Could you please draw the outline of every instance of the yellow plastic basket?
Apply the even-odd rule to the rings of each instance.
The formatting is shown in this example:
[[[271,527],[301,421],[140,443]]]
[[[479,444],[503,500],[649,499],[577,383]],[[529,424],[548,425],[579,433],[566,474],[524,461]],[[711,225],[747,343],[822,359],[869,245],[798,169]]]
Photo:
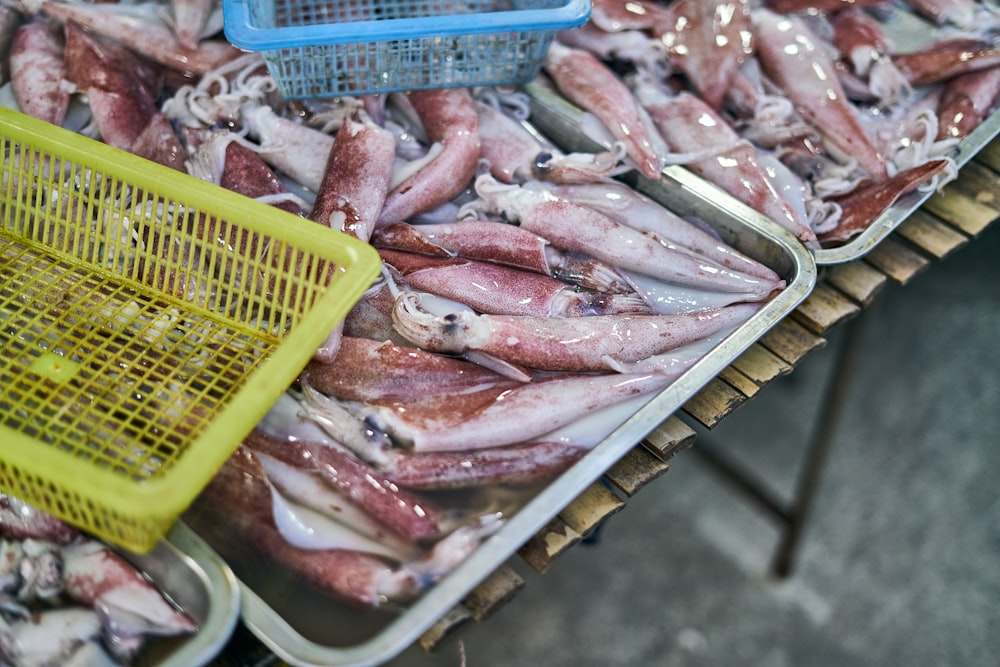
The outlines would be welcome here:
[[[0,488],[113,543],[138,552],[149,551],[297,375],[318,346],[354,304],[380,270],[377,252],[361,241],[162,166],[7,109],[0,109],[0,145],[3,157],[0,202]]]

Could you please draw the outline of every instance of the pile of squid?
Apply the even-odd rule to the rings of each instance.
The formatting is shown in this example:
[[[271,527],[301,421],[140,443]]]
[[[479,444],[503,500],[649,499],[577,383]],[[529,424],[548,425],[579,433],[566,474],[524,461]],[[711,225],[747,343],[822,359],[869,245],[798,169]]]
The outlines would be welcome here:
[[[975,0],[643,0],[594,0],[591,18],[583,27],[559,32],[543,66],[553,86],[586,112],[585,132],[606,146],[614,146],[645,176],[655,179],[666,164],[682,164],[791,231],[809,248],[832,247],[850,241],[904,195],[916,189],[933,192],[957,175],[953,156],[959,143],[995,109],[1000,91],[1000,48],[997,44],[1000,15],[995,6]],[[897,49],[885,26],[904,12],[914,21],[909,31],[932,41],[918,48]]]
[[[58,519],[7,494],[0,494],[0,664],[15,667],[95,667],[131,664],[152,638],[190,635],[198,630],[195,622],[160,593],[148,578],[118,553]]]
[[[463,561],[538,489],[580,459],[644,404],[694,366],[706,353],[755,315],[787,284],[775,271],[726,242],[703,220],[685,219],[614,178],[623,168],[615,151],[565,155],[531,129],[526,96],[507,88],[426,90],[388,95],[293,101],[283,100],[259,57],[232,49],[207,26],[181,37],[178,7],[44,2],[33,11],[21,6],[11,48],[9,102],[34,115],[371,243],[383,257],[383,274],[319,347],[294,384],[249,435],[184,516],[191,526],[223,553],[248,549],[296,574],[303,583],[338,599],[369,607],[407,603]]]

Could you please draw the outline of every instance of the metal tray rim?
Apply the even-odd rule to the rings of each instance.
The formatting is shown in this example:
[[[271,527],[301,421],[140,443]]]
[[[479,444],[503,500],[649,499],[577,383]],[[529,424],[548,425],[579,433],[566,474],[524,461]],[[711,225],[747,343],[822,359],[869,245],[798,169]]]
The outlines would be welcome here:
[[[157,665],[157,667],[198,667],[207,664],[219,654],[231,637],[239,619],[241,592],[238,580],[228,564],[182,521],[177,521],[162,540],[173,547],[187,562],[189,568],[205,588],[210,601],[208,612],[192,639],[184,643]]]

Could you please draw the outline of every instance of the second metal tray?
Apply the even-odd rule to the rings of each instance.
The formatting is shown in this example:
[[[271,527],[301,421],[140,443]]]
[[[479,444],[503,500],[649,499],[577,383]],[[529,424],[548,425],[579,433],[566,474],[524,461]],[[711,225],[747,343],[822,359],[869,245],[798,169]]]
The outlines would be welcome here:
[[[542,76],[534,82],[523,85],[532,98],[532,122],[566,150],[594,152],[608,148],[587,137],[579,129],[583,112],[553,89]],[[935,195],[935,191],[914,191],[902,197],[873,221],[865,230],[842,245],[822,248],[813,251],[816,264],[821,266],[848,262],[861,258],[888,236],[927,200]],[[895,8],[891,16],[884,21],[885,32],[894,42],[898,52],[904,53],[916,50],[948,35],[948,29],[936,26],[901,8]],[[989,115],[973,132],[960,141],[955,152],[950,155],[959,169],[1000,134],[1000,110]],[[706,180],[701,179],[713,200],[742,217],[755,217],[754,209],[743,205],[725,191]],[[687,169],[673,166],[666,169],[666,173],[674,176]]]

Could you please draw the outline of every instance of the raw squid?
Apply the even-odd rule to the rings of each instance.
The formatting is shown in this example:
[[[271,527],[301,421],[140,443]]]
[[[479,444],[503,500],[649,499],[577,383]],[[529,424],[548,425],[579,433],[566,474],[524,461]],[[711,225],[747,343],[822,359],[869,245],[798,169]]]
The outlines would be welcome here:
[[[561,92],[568,98],[596,116],[615,140],[623,144],[629,157],[633,160],[640,173],[649,178],[657,178],[665,165],[664,156],[667,151],[663,141],[625,86],[614,73],[589,52],[568,47],[554,41],[546,57],[544,68]]]
[[[466,187],[474,177],[480,151],[480,140],[477,114],[471,94],[466,89],[443,89],[411,92],[408,96],[431,143],[441,148],[431,161],[389,192],[378,220],[380,224],[405,221],[418,214],[432,209],[449,201]]]
[[[858,119],[837,77],[834,65],[818,40],[802,20],[794,16],[781,16],[765,9],[753,11],[753,23],[758,39],[757,55],[764,70],[794,103],[803,116],[844,156],[852,157],[874,180],[885,180],[888,176],[884,159],[879,155]]]
[[[395,325],[402,335],[421,348],[448,354],[461,354],[471,349],[534,369],[552,371],[602,371],[624,364],[634,363],[710,336],[724,329],[731,329],[745,321],[760,309],[760,303],[742,304],[714,310],[672,316],[652,315],[614,315],[573,318],[485,315],[459,312],[436,316],[420,309],[417,295],[407,293],[399,296],[393,313]]]

